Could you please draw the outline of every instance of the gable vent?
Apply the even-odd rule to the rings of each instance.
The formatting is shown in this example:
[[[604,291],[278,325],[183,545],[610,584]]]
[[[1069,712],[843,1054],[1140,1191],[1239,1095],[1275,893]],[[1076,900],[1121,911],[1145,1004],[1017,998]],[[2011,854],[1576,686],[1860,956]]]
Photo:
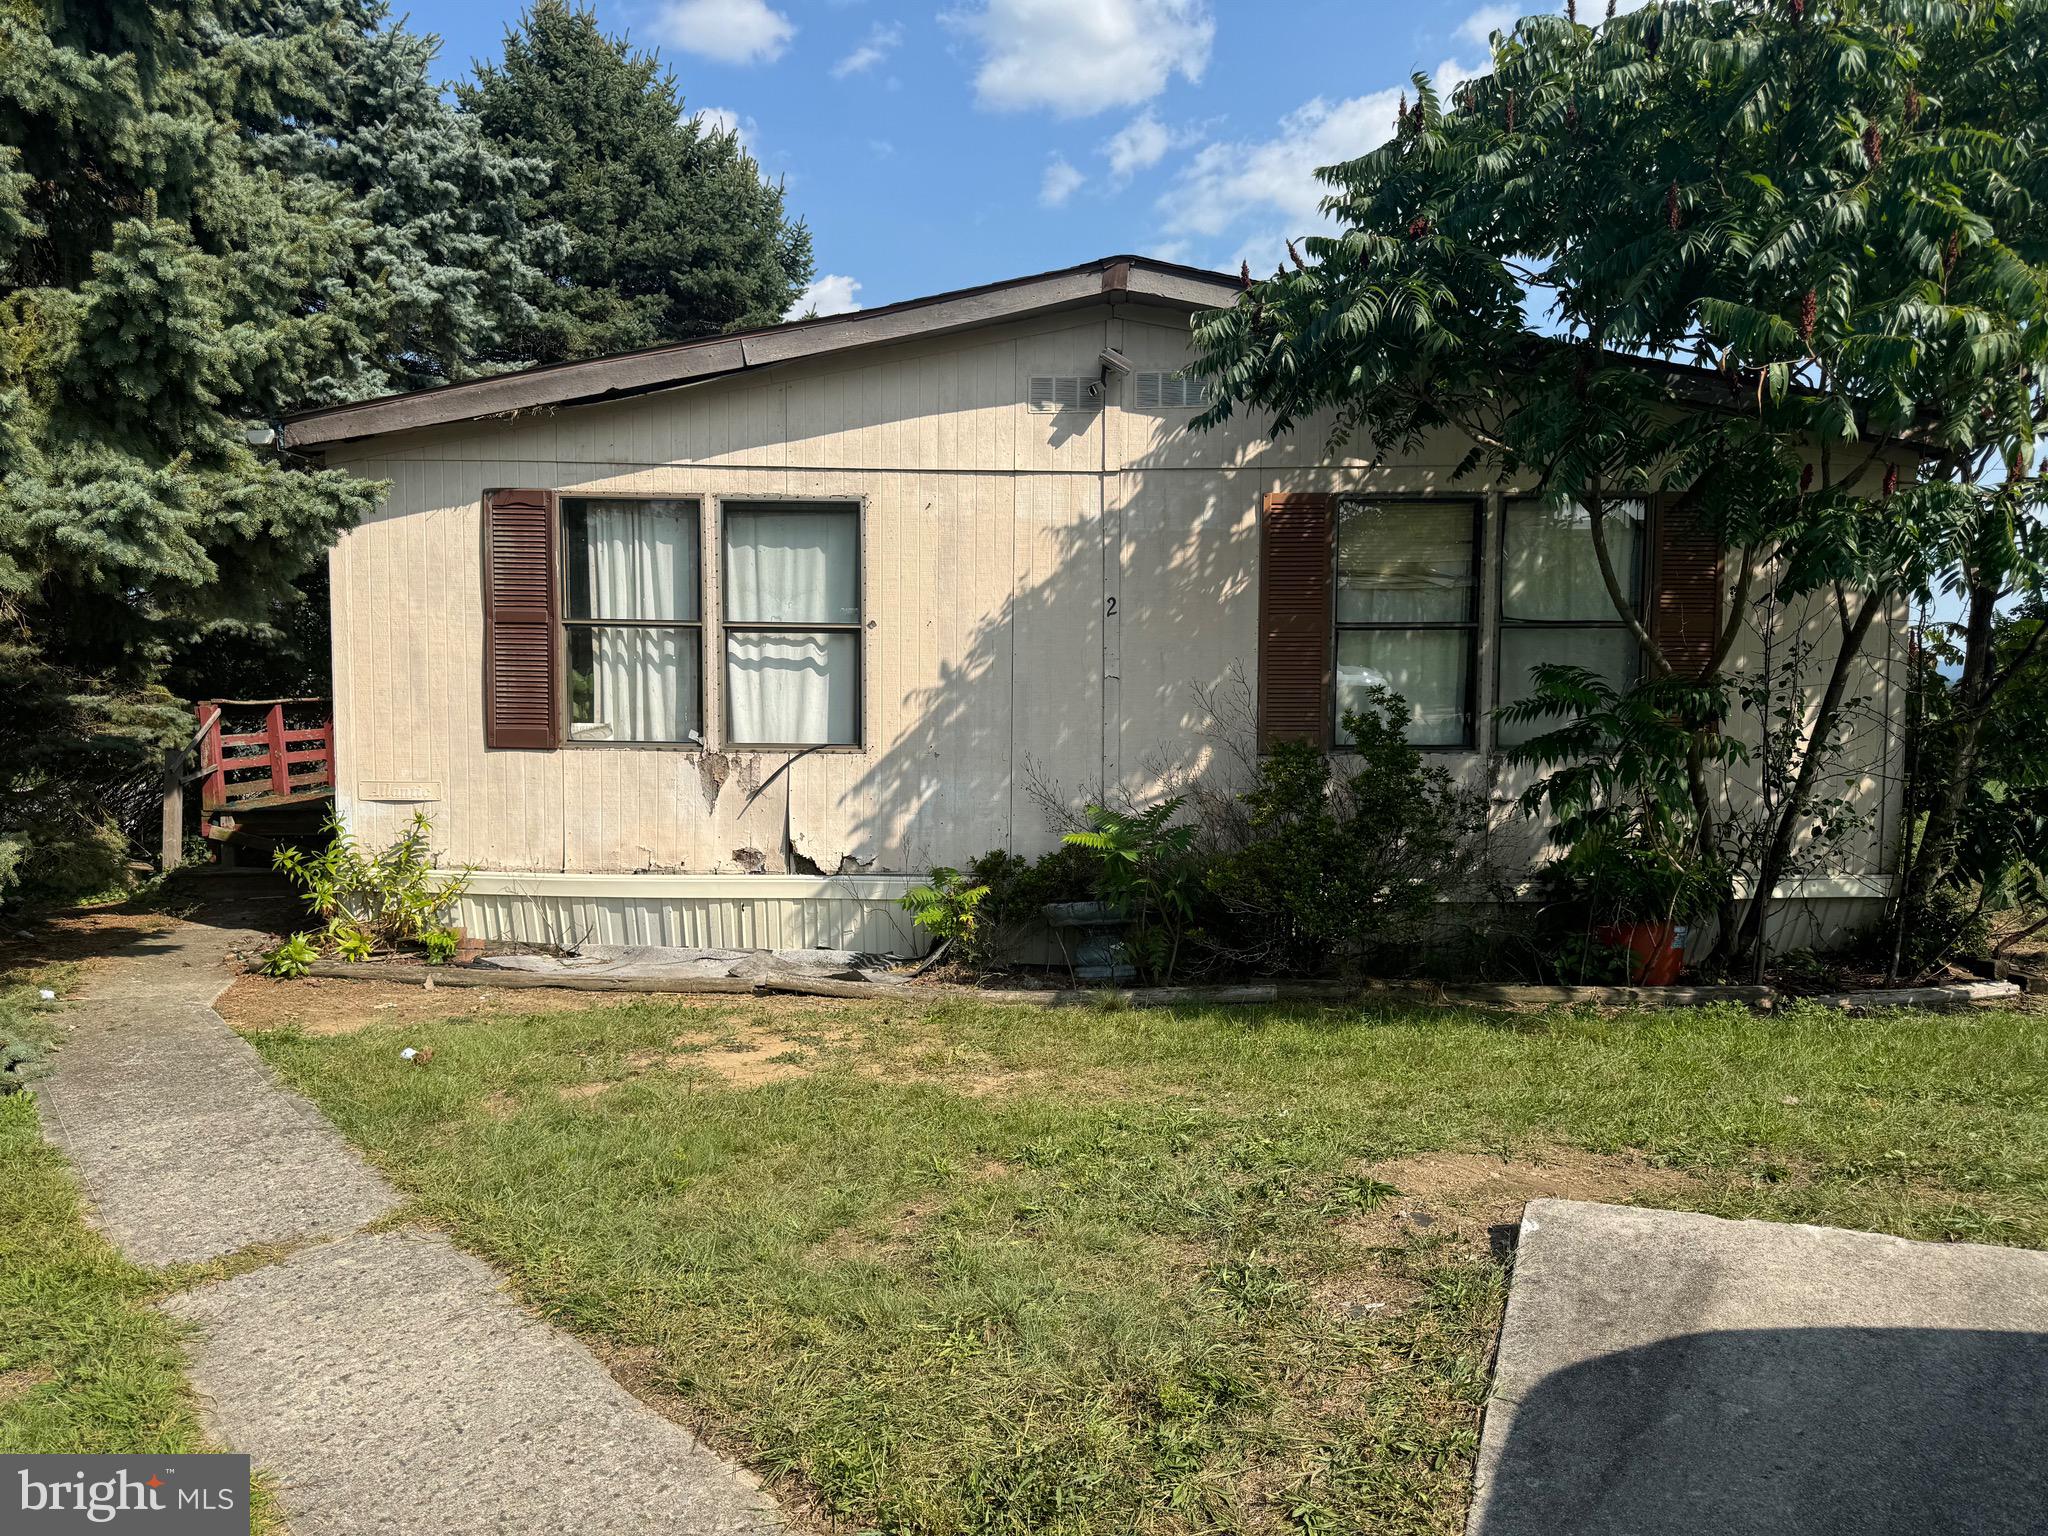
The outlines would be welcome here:
[[[1088,408],[1097,403],[1091,396],[1089,385],[1092,381],[1075,376],[1033,376],[1029,379],[1028,398],[1030,410],[1041,412],[1050,412]]]
[[[1202,408],[1209,404],[1206,380],[1183,372],[1154,372],[1137,372],[1132,377],[1132,409],[1149,410],[1176,408]]]

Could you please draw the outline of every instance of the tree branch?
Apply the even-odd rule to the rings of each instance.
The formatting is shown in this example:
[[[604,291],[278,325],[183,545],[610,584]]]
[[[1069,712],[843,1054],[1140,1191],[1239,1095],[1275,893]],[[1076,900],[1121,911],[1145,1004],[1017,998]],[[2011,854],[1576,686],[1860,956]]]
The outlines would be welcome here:
[[[1724,667],[1740,634],[1746,611],[1746,603],[1756,572],[1756,548],[1754,544],[1744,544],[1742,551],[1742,560],[1737,580],[1730,594],[1730,608],[1706,669],[1707,677],[1717,673]]]

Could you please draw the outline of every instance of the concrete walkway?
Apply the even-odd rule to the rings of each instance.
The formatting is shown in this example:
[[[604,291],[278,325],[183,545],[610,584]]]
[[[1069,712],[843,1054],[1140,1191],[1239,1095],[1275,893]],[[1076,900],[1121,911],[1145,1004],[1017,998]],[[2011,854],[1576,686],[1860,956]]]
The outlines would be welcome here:
[[[49,1133],[80,1168],[98,1225],[133,1259],[156,1266],[221,1258],[257,1244],[282,1246],[284,1257],[172,1297],[165,1310],[193,1326],[191,1377],[216,1437],[275,1478],[296,1536],[639,1536],[754,1536],[784,1529],[773,1503],[754,1478],[624,1391],[584,1347],[521,1310],[493,1270],[433,1233],[359,1230],[396,1210],[400,1198],[304,1100],[281,1084],[210,1006],[231,979],[223,959],[258,936],[245,930],[184,924],[97,966],[39,1096]]]
[[[1542,1199],[1527,1206],[1481,1449],[1470,1536],[1928,1536],[1932,1533],[2040,1533],[2048,1519],[2048,1254],[1988,1246],[1917,1243],[1882,1235]]]

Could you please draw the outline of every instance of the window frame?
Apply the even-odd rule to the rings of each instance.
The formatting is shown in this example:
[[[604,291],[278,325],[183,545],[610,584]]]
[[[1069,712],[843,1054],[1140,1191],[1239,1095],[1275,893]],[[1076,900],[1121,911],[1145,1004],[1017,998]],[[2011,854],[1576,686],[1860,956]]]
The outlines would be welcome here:
[[[868,716],[866,693],[869,669],[866,645],[870,603],[867,587],[868,497],[840,495],[760,495],[716,496],[716,562],[713,594],[717,607],[717,637],[714,657],[719,677],[719,745],[722,750],[801,753],[865,753]],[[726,568],[729,532],[728,508],[744,510],[766,507],[848,508],[855,521],[854,588],[860,611],[852,623],[731,622],[727,618]],[[732,633],[796,634],[851,633],[855,638],[854,729],[851,742],[785,743],[741,741],[732,729],[727,636]]]
[[[1511,632],[1600,630],[1630,633],[1630,625],[1618,615],[1602,620],[1514,619],[1506,613],[1506,592],[1513,514],[1517,507],[1544,507],[1544,501],[1536,496],[1503,497],[1500,504],[1500,541],[1494,610],[1495,642],[1492,687],[1492,714],[1512,701],[1504,694],[1506,636]],[[1643,623],[1651,580],[1650,557],[1654,535],[1654,507],[1650,498],[1624,497],[1616,500],[1641,507],[1641,520],[1630,574],[1634,587],[1634,616]],[[1636,681],[1640,681],[1643,661],[1640,642],[1636,643]],[[1494,720],[1494,743],[1497,750],[1506,750],[1510,745],[1499,741],[1499,720]],[[1612,598],[1606,598],[1603,581],[1603,597],[1613,615]]]
[[[1329,749],[1334,752],[1356,752],[1356,745],[1342,740],[1341,686],[1338,665],[1342,636],[1347,632],[1424,632],[1462,631],[1466,634],[1465,726],[1459,742],[1412,743],[1420,752],[1471,753],[1478,748],[1480,681],[1480,637],[1483,608],[1482,588],[1486,578],[1486,499],[1482,496],[1375,495],[1365,492],[1342,492],[1335,496],[1331,534],[1331,605]],[[1386,507],[1438,508],[1470,506],[1472,527],[1469,618],[1463,621],[1342,621],[1338,614],[1341,595],[1342,529],[1346,503],[1366,503]]]
[[[559,688],[557,702],[559,747],[577,749],[614,749],[698,752],[709,750],[704,636],[708,625],[704,612],[705,551],[703,541],[703,521],[707,498],[698,492],[668,494],[558,494],[556,518]],[[692,576],[698,592],[699,617],[695,621],[573,618],[570,611],[571,562],[567,523],[571,504],[603,503],[688,504],[694,508],[697,527],[696,565]],[[627,628],[695,631],[698,659],[696,691],[697,740],[673,741],[574,738],[570,635],[574,628],[592,629]]]

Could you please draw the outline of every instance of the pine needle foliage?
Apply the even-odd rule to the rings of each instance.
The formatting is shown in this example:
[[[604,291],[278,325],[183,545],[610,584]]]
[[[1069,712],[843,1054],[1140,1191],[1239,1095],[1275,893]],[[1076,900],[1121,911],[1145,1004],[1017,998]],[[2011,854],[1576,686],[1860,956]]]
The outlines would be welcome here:
[[[324,60],[347,26],[330,8],[216,0],[166,6],[111,0],[91,6],[15,5],[0,11],[0,667],[0,859],[28,889],[75,895],[123,852],[104,808],[104,787],[125,773],[154,771],[160,748],[190,726],[157,681],[171,644],[199,628],[257,613],[373,503],[375,487],[344,473],[297,465],[250,447],[246,431],[309,397],[318,379],[345,372],[365,321],[348,274],[362,225],[339,188],[263,163],[253,147],[327,90]]]
[[[561,229],[566,243],[546,261],[547,283],[536,305],[492,356],[550,363],[780,322],[813,274],[810,232],[785,212],[782,187],[767,180],[737,134],[688,113],[674,78],[656,59],[601,31],[594,10],[559,0],[538,0],[507,33],[503,63],[483,66],[458,92],[462,109],[504,153],[546,162],[550,175],[521,205],[528,223]]]

